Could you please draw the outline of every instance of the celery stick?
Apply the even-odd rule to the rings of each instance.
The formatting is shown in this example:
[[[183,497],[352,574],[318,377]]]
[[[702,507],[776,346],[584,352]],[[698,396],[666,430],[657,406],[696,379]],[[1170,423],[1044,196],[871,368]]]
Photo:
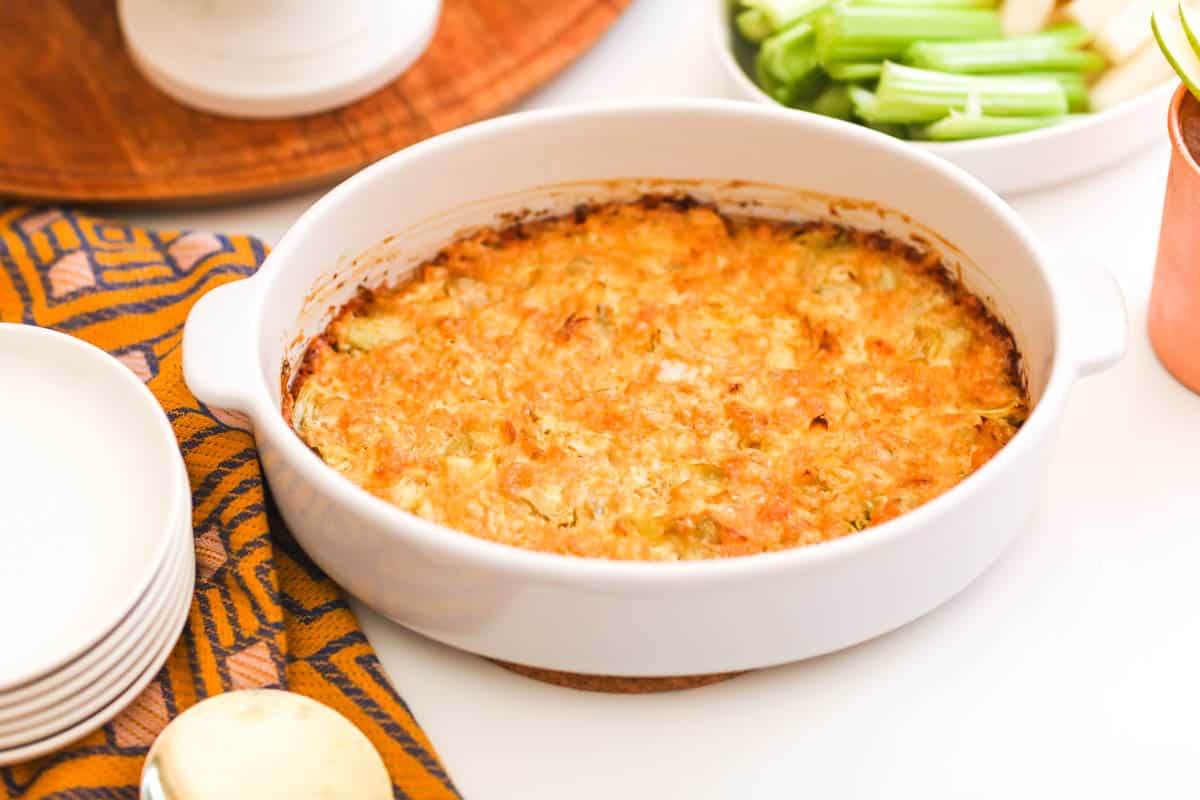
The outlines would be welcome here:
[[[849,86],[846,91],[851,102],[853,111],[856,116],[864,120],[869,120],[875,117],[878,105],[878,99],[875,93],[867,89],[856,86]]]
[[[1073,72],[1032,72],[1023,74],[1022,77],[1034,77],[1049,78],[1057,81],[1063,89],[1066,96],[1070,113],[1082,113],[1090,110],[1090,104],[1089,89],[1087,81],[1081,74]]]
[[[735,18],[735,24],[736,28],[743,38],[753,43],[760,43],[774,32],[772,25],[768,17],[759,9],[751,8],[739,12]]]
[[[1063,116],[1011,117],[999,117],[951,111],[947,117],[927,125],[917,127],[912,130],[913,138],[934,141],[952,141],[981,138],[1019,133],[1059,124],[1067,118]]]
[[[872,129],[900,139],[910,139],[909,128],[903,125],[888,123],[877,123],[867,122],[865,126]]]
[[[818,66],[815,49],[815,33],[811,24],[807,22],[800,22],[764,41],[759,55],[764,61],[765,68],[779,82],[789,84],[801,81]]]
[[[1038,71],[1062,71],[1095,72],[1103,68],[1106,61],[1099,54],[1062,45],[1054,38],[1042,34],[1001,40],[973,42],[918,42],[910,47],[905,57],[905,63],[918,67],[946,72],[980,74],[1005,74]]]
[[[805,109],[824,116],[845,120],[849,120],[853,118],[854,106],[849,94],[850,87],[843,84],[834,84],[825,89],[812,103],[805,107]]]
[[[999,38],[1001,34],[999,13],[991,10],[927,8],[907,6],[885,7],[835,5],[815,18],[818,56],[823,65],[838,61],[869,61],[902,56],[915,41],[967,40]]]
[[[768,95],[777,102],[784,105],[791,105],[795,102],[793,89],[783,82],[776,78],[768,67],[768,57],[761,49],[755,58],[754,67],[754,75],[755,83]]]
[[[882,61],[872,62],[836,62],[826,65],[825,70],[834,80],[848,82],[874,80],[878,78],[882,71]]]
[[[790,105],[794,107],[801,108],[812,102],[827,88],[831,85],[828,76],[820,69],[814,69],[802,79],[791,84],[789,88],[792,98]]]
[[[1071,22],[1063,22],[1051,26],[1035,34],[1030,34],[1029,36],[1045,40],[1053,40],[1067,47],[1081,47],[1089,43],[1093,37],[1093,33],[1081,25]]]
[[[742,7],[759,12],[769,29],[768,35],[780,32],[830,5],[831,0],[743,0]]]
[[[755,81],[762,90],[780,104],[792,107],[798,107],[815,98],[827,83],[827,78],[821,70],[813,69],[798,80],[785,82],[776,77],[768,65],[770,54],[764,50],[759,51],[755,61]]]
[[[1043,77],[962,75],[929,71],[886,62],[877,89],[872,121],[910,124],[933,122],[947,115],[951,110],[968,111],[997,116],[1060,116],[1068,112],[1068,103],[1065,91],[1056,79]]]

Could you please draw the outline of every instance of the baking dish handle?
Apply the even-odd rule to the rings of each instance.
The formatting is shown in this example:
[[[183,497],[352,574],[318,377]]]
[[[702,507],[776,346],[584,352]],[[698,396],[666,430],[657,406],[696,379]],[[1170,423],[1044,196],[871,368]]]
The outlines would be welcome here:
[[[189,390],[206,405],[222,409],[251,412],[250,387],[255,385],[256,343],[252,334],[252,322],[255,312],[251,300],[255,288],[253,279],[242,279],[225,284],[209,291],[197,301],[188,315],[183,336],[183,369],[185,382]]]
[[[1114,275],[1104,266],[1074,265],[1063,273],[1069,312],[1066,322],[1067,343],[1079,377],[1086,377],[1106,371],[1118,363],[1127,351],[1130,328],[1124,295]]]

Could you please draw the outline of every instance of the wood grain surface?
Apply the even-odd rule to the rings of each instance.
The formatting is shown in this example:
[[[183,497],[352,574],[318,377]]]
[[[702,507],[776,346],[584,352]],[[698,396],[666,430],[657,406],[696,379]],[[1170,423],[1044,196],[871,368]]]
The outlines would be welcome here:
[[[348,107],[326,113],[285,120],[257,121],[228,119],[184,108],[156,90],[141,77],[125,51],[112,0],[9,0],[0,15],[0,196],[17,200],[111,204],[197,204],[278,194],[328,183],[413,142],[501,112],[554,75],[595,42],[632,0],[445,0],[442,18],[430,49],[406,74],[385,88]]]

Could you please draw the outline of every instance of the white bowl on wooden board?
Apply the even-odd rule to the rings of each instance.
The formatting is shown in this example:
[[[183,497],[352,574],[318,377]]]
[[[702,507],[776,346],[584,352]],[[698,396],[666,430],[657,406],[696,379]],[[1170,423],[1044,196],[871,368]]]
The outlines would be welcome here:
[[[1001,194],[1017,194],[1061,184],[1107,168],[1144,149],[1162,137],[1162,127],[1170,99],[1178,82],[1166,66],[1162,85],[1116,106],[1060,125],[1018,134],[957,142],[906,142],[911,146],[934,154],[964,169]],[[710,18],[710,40],[716,57],[723,66],[739,98],[785,109],[757,86],[739,60],[740,43],[731,25],[731,0],[707,0],[707,12]],[[805,115],[809,112],[788,108],[789,113]]]
[[[208,404],[249,414],[273,494],[297,541],[335,580],[382,614],[433,639],[488,657],[548,669],[613,676],[670,676],[730,672],[794,661],[850,646],[908,623],[953,596],[990,565],[1033,514],[1070,387],[1081,376],[1106,369],[1125,351],[1126,323],[1120,293],[1111,281],[1067,286],[1018,216],[983,184],[939,158],[870,130],[787,110],[724,100],[681,100],[517,114],[463,128],[406,149],[360,172],[319,200],[289,230],[254,277],[220,287],[198,301],[184,333],[184,373],[191,391]],[[471,226],[496,224],[512,211],[566,212],[579,202],[618,199],[677,188],[724,207],[789,218],[829,218],[935,248],[1015,334],[1035,407],[1021,431],[991,461],[953,490],[906,515],[846,538],[783,552],[702,562],[650,563],[604,561],[525,551],[457,532],[401,511],[345,479],[305,446],[281,416],[282,380],[290,380],[309,342],[361,285],[376,286],[398,279]]]

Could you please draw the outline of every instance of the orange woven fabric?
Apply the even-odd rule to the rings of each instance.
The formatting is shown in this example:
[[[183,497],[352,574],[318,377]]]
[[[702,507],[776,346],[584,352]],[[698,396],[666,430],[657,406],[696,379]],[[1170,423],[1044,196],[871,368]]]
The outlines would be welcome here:
[[[225,691],[253,687],[280,687],[307,694],[344,714],[372,740],[389,768],[397,797],[436,800],[458,796],[421,728],[389,683],[340,591],[295,545],[269,507],[254,444],[244,418],[199,404],[183,384],[180,339],[188,310],[205,291],[253,273],[265,256],[265,247],[255,239],[196,232],[150,231],[58,209],[0,208],[0,321],[41,325],[69,333],[104,348],[144,380],[166,410],[186,461],[193,494],[198,580],[186,628],[163,670],[133,704],[101,729],[56,754],[0,771],[0,798],[135,798],[143,757],[156,735],[173,716],[204,698]]]

